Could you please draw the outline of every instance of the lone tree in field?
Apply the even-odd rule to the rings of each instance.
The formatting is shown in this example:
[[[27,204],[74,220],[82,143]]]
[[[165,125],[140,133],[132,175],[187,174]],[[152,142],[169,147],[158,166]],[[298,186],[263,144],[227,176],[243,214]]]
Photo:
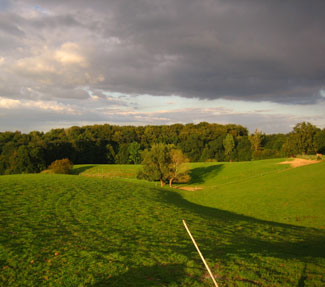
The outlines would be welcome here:
[[[182,164],[188,161],[181,151],[174,149],[172,145],[168,145],[159,143],[153,145],[150,151],[146,150],[143,154],[143,162],[142,160],[143,169],[138,172],[138,178],[150,180],[150,181],[159,180],[163,187],[168,181],[171,187],[173,182],[172,181],[189,179],[187,171],[183,169]]]
[[[188,158],[183,154],[181,150],[177,149],[171,149],[170,153],[171,157],[171,162],[169,166],[169,186],[172,187],[172,183],[175,181],[181,182],[185,182],[189,181],[190,177],[188,173],[188,169],[184,164],[188,162],[189,162]]]

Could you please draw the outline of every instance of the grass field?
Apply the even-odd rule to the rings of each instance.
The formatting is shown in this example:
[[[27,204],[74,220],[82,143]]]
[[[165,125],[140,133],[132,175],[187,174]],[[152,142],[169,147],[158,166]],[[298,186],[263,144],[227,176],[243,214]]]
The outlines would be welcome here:
[[[233,163],[221,163],[207,164],[198,163],[192,164],[192,182],[186,186],[197,188],[195,191],[189,191],[181,190],[180,192],[184,198],[190,201],[202,205],[227,210],[261,219],[304,226],[316,227],[325,229],[325,161],[312,165],[302,166],[298,168],[292,168],[288,165],[279,165],[280,159]]]
[[[323,176],[325,167],[323,163],[293,169],[286,165],[277,165],[278,160],[243,163],[218,163],[192,164],[192,181],[187,187],[202,188],[194,191],[157,187],[153,184],[135,180],[136,166],[75,166],[75,174],[88,176],[44,174],[0,176],[0,286],[213,286],[180,220],[184,217],[217,279],[220,286],[325,286],[325,231],[321,223],[325,214],[324,200],[325,186]]]
[[[110,165],[98,164],[91,165],[88,164],[84,165],[75,165],[74,168],[73,173],[76,174],[85,176],[89,177],[110,178],[136,178],[136,176],[138,169],[142,167],[138,165],[124,165],[114,164]]]

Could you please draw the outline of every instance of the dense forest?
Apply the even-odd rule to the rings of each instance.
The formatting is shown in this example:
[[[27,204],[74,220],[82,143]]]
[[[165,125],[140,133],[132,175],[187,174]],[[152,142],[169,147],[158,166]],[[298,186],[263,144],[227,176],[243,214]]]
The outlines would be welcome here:
[[[75,164],[84,164],[88,163],[99,164],[115,163],[122,164],[132,163],[137,164],[141,162],[141,152],[157,143],[171,144],[180,149],[192,162],[203,161],[245,161],[303,154],[325,153],[325,129],[321,130],[312,124],[303,122],[296,125],[289,134],[273,134],[267,135],[257,129],[252,135],[244,126],[231,124],[223,125],[204,122],[197,124],[179,124],[155,126],[120,126],[105,124],[79,127],[75,126],[67,129],[53,129],[46,133],[35,131],[25,134],[18,131],[14,132],[0,132],[0,174],[28,173],[39,172],[45,169],[56,159],[68,158]]]

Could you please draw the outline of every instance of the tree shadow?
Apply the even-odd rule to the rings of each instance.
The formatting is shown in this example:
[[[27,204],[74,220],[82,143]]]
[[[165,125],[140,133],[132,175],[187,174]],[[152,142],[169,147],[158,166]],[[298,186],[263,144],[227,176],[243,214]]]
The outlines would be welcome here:
[[[191,169],[189,173],[191,178],[189,184],[199,184],[204,183],[207,176],[211,177],[215,177],[224,167],[224,164],[216,164],[218,165],[213,165],[206,167],[200,167],[192,169]]]
[[[172,284],[172,283],[176,286],[180,285],[181,283],[187,275],[184,266],[180,264],[170,264],[166,265],[160,264],[152,266],[143,266],[129,269],[128,271],[120,275],[109,278],[104,278],[98,281],[94,286],[98,287],[115,286],[133,286],[137,287],[166,286],[166,284]]]
[[[32,224],[24,223],[23,233],[30,229],[34,235],[28,239],[28,244],[21,244],[20,235],[11,234],[2,238],[10,241],[2,242],[22,257],[30,246],[37,246],[42,252],[37,252],[40,261],[44,262],[49,258],[54,258],[53,250],[58,249],[62,255],[67,252],[64,248],[65,243],[69,242],[69,249],[77,245],[74,255],[80,255],[80,261],[84,258],[80,251],[87,252],[89,257],[107,266],[104,271],[95,271],[90,268],[94,261],[84,261],[83,268],[93,275],[95,281],[92,286],[102,287],[109,286],[212,286],[206,284],[204,267],[195,249],[182,224],[181,217],[185,219],[204,256],[208,261],[211,268],[225,286],[231,281],[250,280],[249,274],[241,279],[231,278],[222,269],[223,263],[242,268],[249,267],[253,264],[257,265],[256,270],[274,274],[280,273],[272,263],[267,263],[268,258],[275,259],[277,264],[291,260],[298,263],[296,270],[290,272],[300,272],[299,264],[319,264],[320,272],[325,270],[325,231],[322,230],[263,220],[219,209],[203,206],[187,201],[178,193],[169,189],[153,188],[151,192],[139,190],[143,204],[139,210],[127,209],[121,216],[127,216],[130,223],[134,218],[139,217],[138,224],[116,224],[112,222],[94,221],[80,220],[72,203],[79,193],[65,193],[60,205],[53,205],[54,210]],[[310,271],[304,271],[293,286],[304,286],[304,282]],[[268,277],[260,276],[260,280],[267,286]],[[61,211],[61,207],[67,206],[61,217],[55,210]],[[145,206],[146,194],[150,202],[150,206]],[[0,265],[10,265],[7,261],[0,261]],[[130,188],[138,183],[131,182]],[[129,202],[136,202],[137,196]],[[120,195],[111,199],[119,200]],[[189,271],[189,266],[195,266]],[[169,216],[169,210],[173,216]],[[144,225],[144,219],[148,220]],[[144,185],[139,183],[140,188]]]
[[[76,168],[73,169],[72,172],[73,175],[78,175],[89,169],[93,168],[95,166],[93,165],[86,165],[88,166],[84,166]]]
[[[176,192],[170,191],[163,191],[163,199],[166,203],[175,205],[180,208],[185,209],[204,218],[207,225],[205,228],[216,231],[217,234],[229,238],[228,244],[224,245],[216,244],[215,238],[203,238],[200,240],[202,245],[208,254],[222,257],[228,253],[236,252],[245,256],[251,253],[260,253],[261,255],[272,256],[286,259],[307,257],[312,258],[325,258],[325,231],[314,228],[275,222],[259,219],[219,209],[202,206],[185,200],[181,195]]]

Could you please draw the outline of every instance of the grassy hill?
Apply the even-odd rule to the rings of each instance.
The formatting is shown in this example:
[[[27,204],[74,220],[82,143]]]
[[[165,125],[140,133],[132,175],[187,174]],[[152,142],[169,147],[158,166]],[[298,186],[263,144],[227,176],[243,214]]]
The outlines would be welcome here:
[[[224,163],[192,164],[192,181],[187,187],[202,187],[196,190],[162,189],[152,184],[134,179],[136,166],[76,166],[76,173],[81,175],[94,174],[96,176],[58,175],[49,174],[0,176],[0,286],[213,286],[180,220],[184,217],[221,286],[325,286],[325,230],[318,225],[325,213],[321,205],[324,198],[324,181],[318,178],[319,174],[324,174],[324,163],[292,169],[285,165],[276,165],[277,160],[246,163]],[[285,212],[290,217],[314,209],[315,227],[309,217],[289,224],[282,223]],[[285,211],[279,207],[286,201]],[[309,192],[308,196],[302,196],[304,190]],[[125,173],[129,179],[119,178]],[[277,211],[272,213],[272,207],[277,207]],[[291,188],[289,183],[296,180]]]
[[[180,192],[185,199],[198,204],[230,211],[267,220],[304,226],[317,227],[325,229],[325,162],[293,168],[288,165],[279,165],[280,159],[267,160],[247,162],[229,163],[198,163],[192,164],[192,182],[188,184],[189,190],[181,190]]]
[[[84,165],[75,165],[74,168],[73,173],[77,175],[88,176],[86,177],[108,178],[136,178],[137,171],[142,167],[139,165],[130,165],[108,164],[96,164],[92,165],[86,164]]]

